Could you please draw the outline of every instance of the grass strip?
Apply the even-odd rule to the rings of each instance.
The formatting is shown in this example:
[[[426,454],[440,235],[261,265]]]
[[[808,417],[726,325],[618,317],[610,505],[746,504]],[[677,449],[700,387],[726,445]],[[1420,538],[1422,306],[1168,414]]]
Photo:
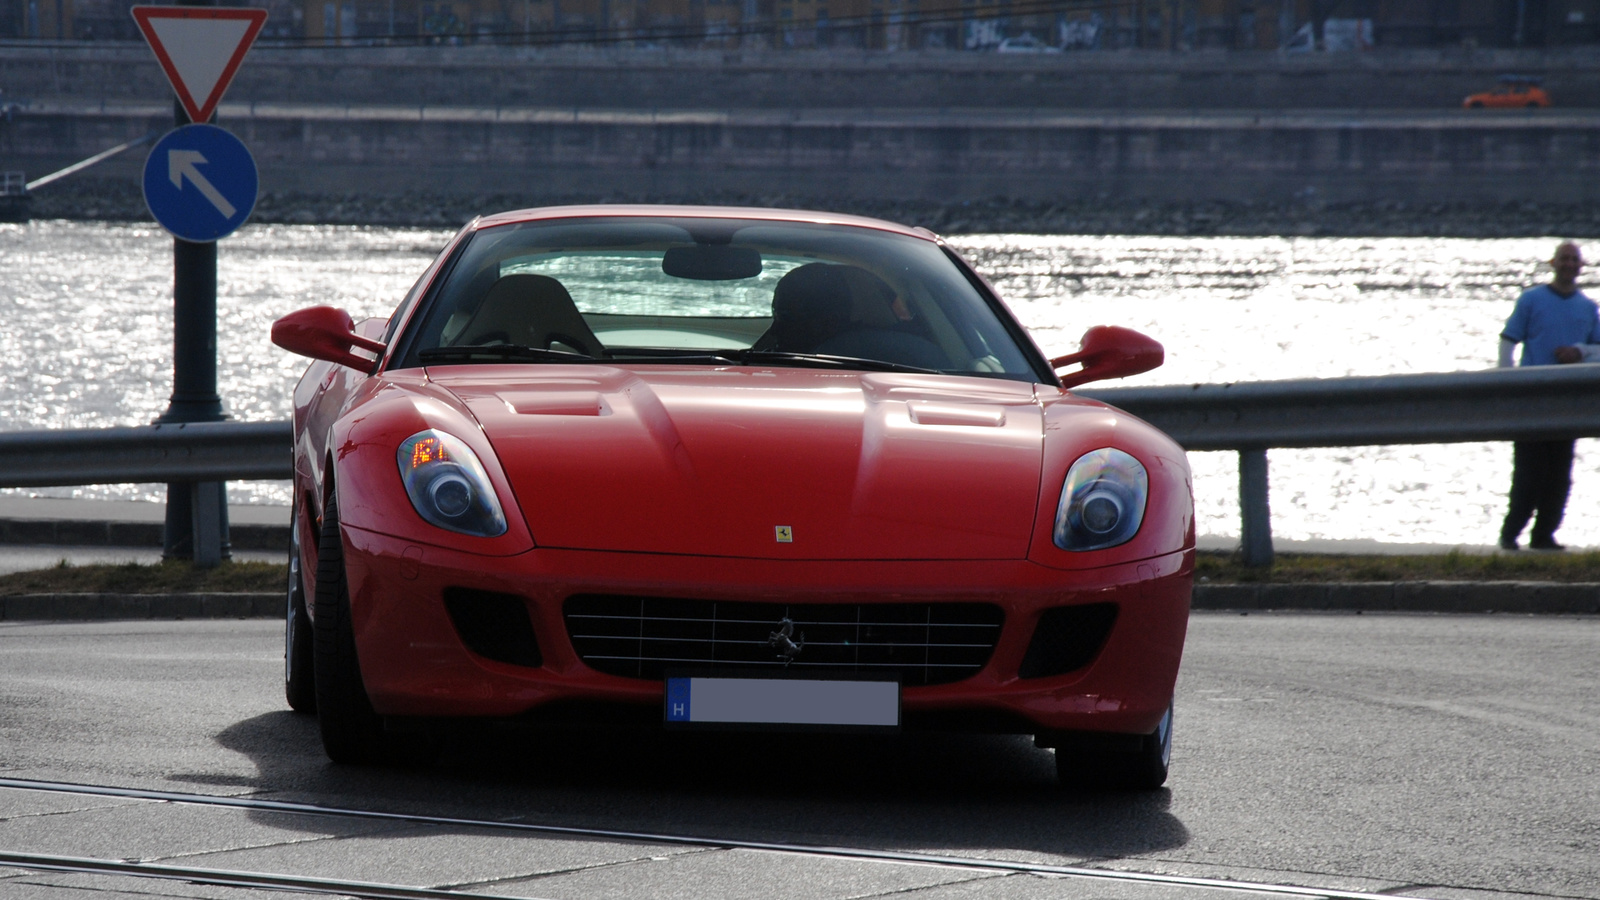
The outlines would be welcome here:
[[[1438,581],[1524,581],[1574,583],[1600,583],[1600,552],[1536,552],[1482,554],[1451,551],[1445,554],[1405,556],[1311,554],[1276,554],[1273,566],[1265,568],[1245,568],[1237,554],[1203,552],[1197,555],[1196,577],[1208,583],[1306,583]]]
[[[55,566],[47,569],[0,575],[0,595],[71,593],[167,594],[186,593],[278,592],[284,590],[287,578],[286,564],[261,562],[225,562],[213,568],[197,569],[188,561],[168,561],[152,564],[142,563],[74,565],[64,559]]]

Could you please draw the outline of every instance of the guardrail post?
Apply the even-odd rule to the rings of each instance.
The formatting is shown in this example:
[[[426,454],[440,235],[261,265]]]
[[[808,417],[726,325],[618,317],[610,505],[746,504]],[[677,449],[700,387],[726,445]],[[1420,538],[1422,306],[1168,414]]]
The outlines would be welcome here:
[[[1248,567],[1268,567],[1272,565],[1274,557],[1270,520],[1270,508],[1268,496],[1268,465],[1266,448],[1252,448],[1240,450],[1239,471],[1241,519],[1241,548],[1243,564]]]
[[[224,506],[224,482],[204,482],[191,485],[192,507],[193,563],[198,568],[210,568],[219,565],[223,557],[223,530],[225,526],[220,513]]]

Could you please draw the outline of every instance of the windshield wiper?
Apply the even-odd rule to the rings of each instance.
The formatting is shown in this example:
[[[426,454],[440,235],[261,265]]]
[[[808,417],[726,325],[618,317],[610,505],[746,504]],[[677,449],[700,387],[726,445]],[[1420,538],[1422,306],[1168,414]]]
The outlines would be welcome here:
[[[806,367],[940,374],[939,370],[874,359],[813,353],[747,350],[710,352],[641,348],[620,351],[604,361],[612,364],[625,359],[667,364],[749,365],[767,363],[789,364]],[[519,360],[577,363],[602,362],[594,358],[577,352],[538,348],[524,345],[494,343],[490,344],[450,346],[426,349],[418,352],[418,359],[424,363]]]
[[[495,343],[488,344],[450,346],[425,349],[418,352],[418,358],[422,363],[441,362],[461,362],[477,360],[494,361],[511,359],[516,360],[534,360],[582,363],[598,362],[595,358],[577,352],[537,348],[524,345]]]
[[[874,359],[825,354],[776,351],[745,350],[736,354],[742,364],[769,362],[776,363],[792,363],[800,366],[934,374],[942,374],[940,370]]]
[[[625,348],[609,351],[611,360],[616,361],[624,360],[666,364],[717,365],[739,364],[737,352],[727,353],[705,350],[685,350],[674,348]]]

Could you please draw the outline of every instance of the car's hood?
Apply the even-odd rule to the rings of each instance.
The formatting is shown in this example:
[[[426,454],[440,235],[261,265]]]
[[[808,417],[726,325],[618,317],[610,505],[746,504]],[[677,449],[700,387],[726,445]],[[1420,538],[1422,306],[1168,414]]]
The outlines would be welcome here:
[[[982,379],[801,369],[559,366],[432,367],[430,378],[456,395],[484,427],[539,547],[792,559],[1025,558],[1039,491],[1042,442],[1041,413],[1030,384]]]

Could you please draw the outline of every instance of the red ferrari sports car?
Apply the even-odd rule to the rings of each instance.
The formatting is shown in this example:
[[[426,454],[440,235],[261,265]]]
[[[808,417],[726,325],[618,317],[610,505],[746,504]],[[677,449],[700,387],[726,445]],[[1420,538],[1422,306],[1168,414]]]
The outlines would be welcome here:
[[[1160,365],[1161,345],[1125,328],[1090,328],[1078,353],[1048,360],[986,282],[933,233],[870,219],[822,213],[738,208],[591,206],[525,210],[476,219],[450,242],[388,319],[359,323],[329,306],[301,310],[274,323],[274,343],[315,360],[295,389],[294,512],[286,627],[286,690],[293,709],[317,712],[326,753],[340,763],[382,760],[419,732],[436,734],[467,717],[592,721],[635,718],[664,729],[964,729],[1029,735],[1055,752],[1061,779],[1150,789],[1165,782],[1171,745],[1173,692],[1186,632],[1195,545],[1190,477],[1183,449],[1148,424],[1067,388]]]

